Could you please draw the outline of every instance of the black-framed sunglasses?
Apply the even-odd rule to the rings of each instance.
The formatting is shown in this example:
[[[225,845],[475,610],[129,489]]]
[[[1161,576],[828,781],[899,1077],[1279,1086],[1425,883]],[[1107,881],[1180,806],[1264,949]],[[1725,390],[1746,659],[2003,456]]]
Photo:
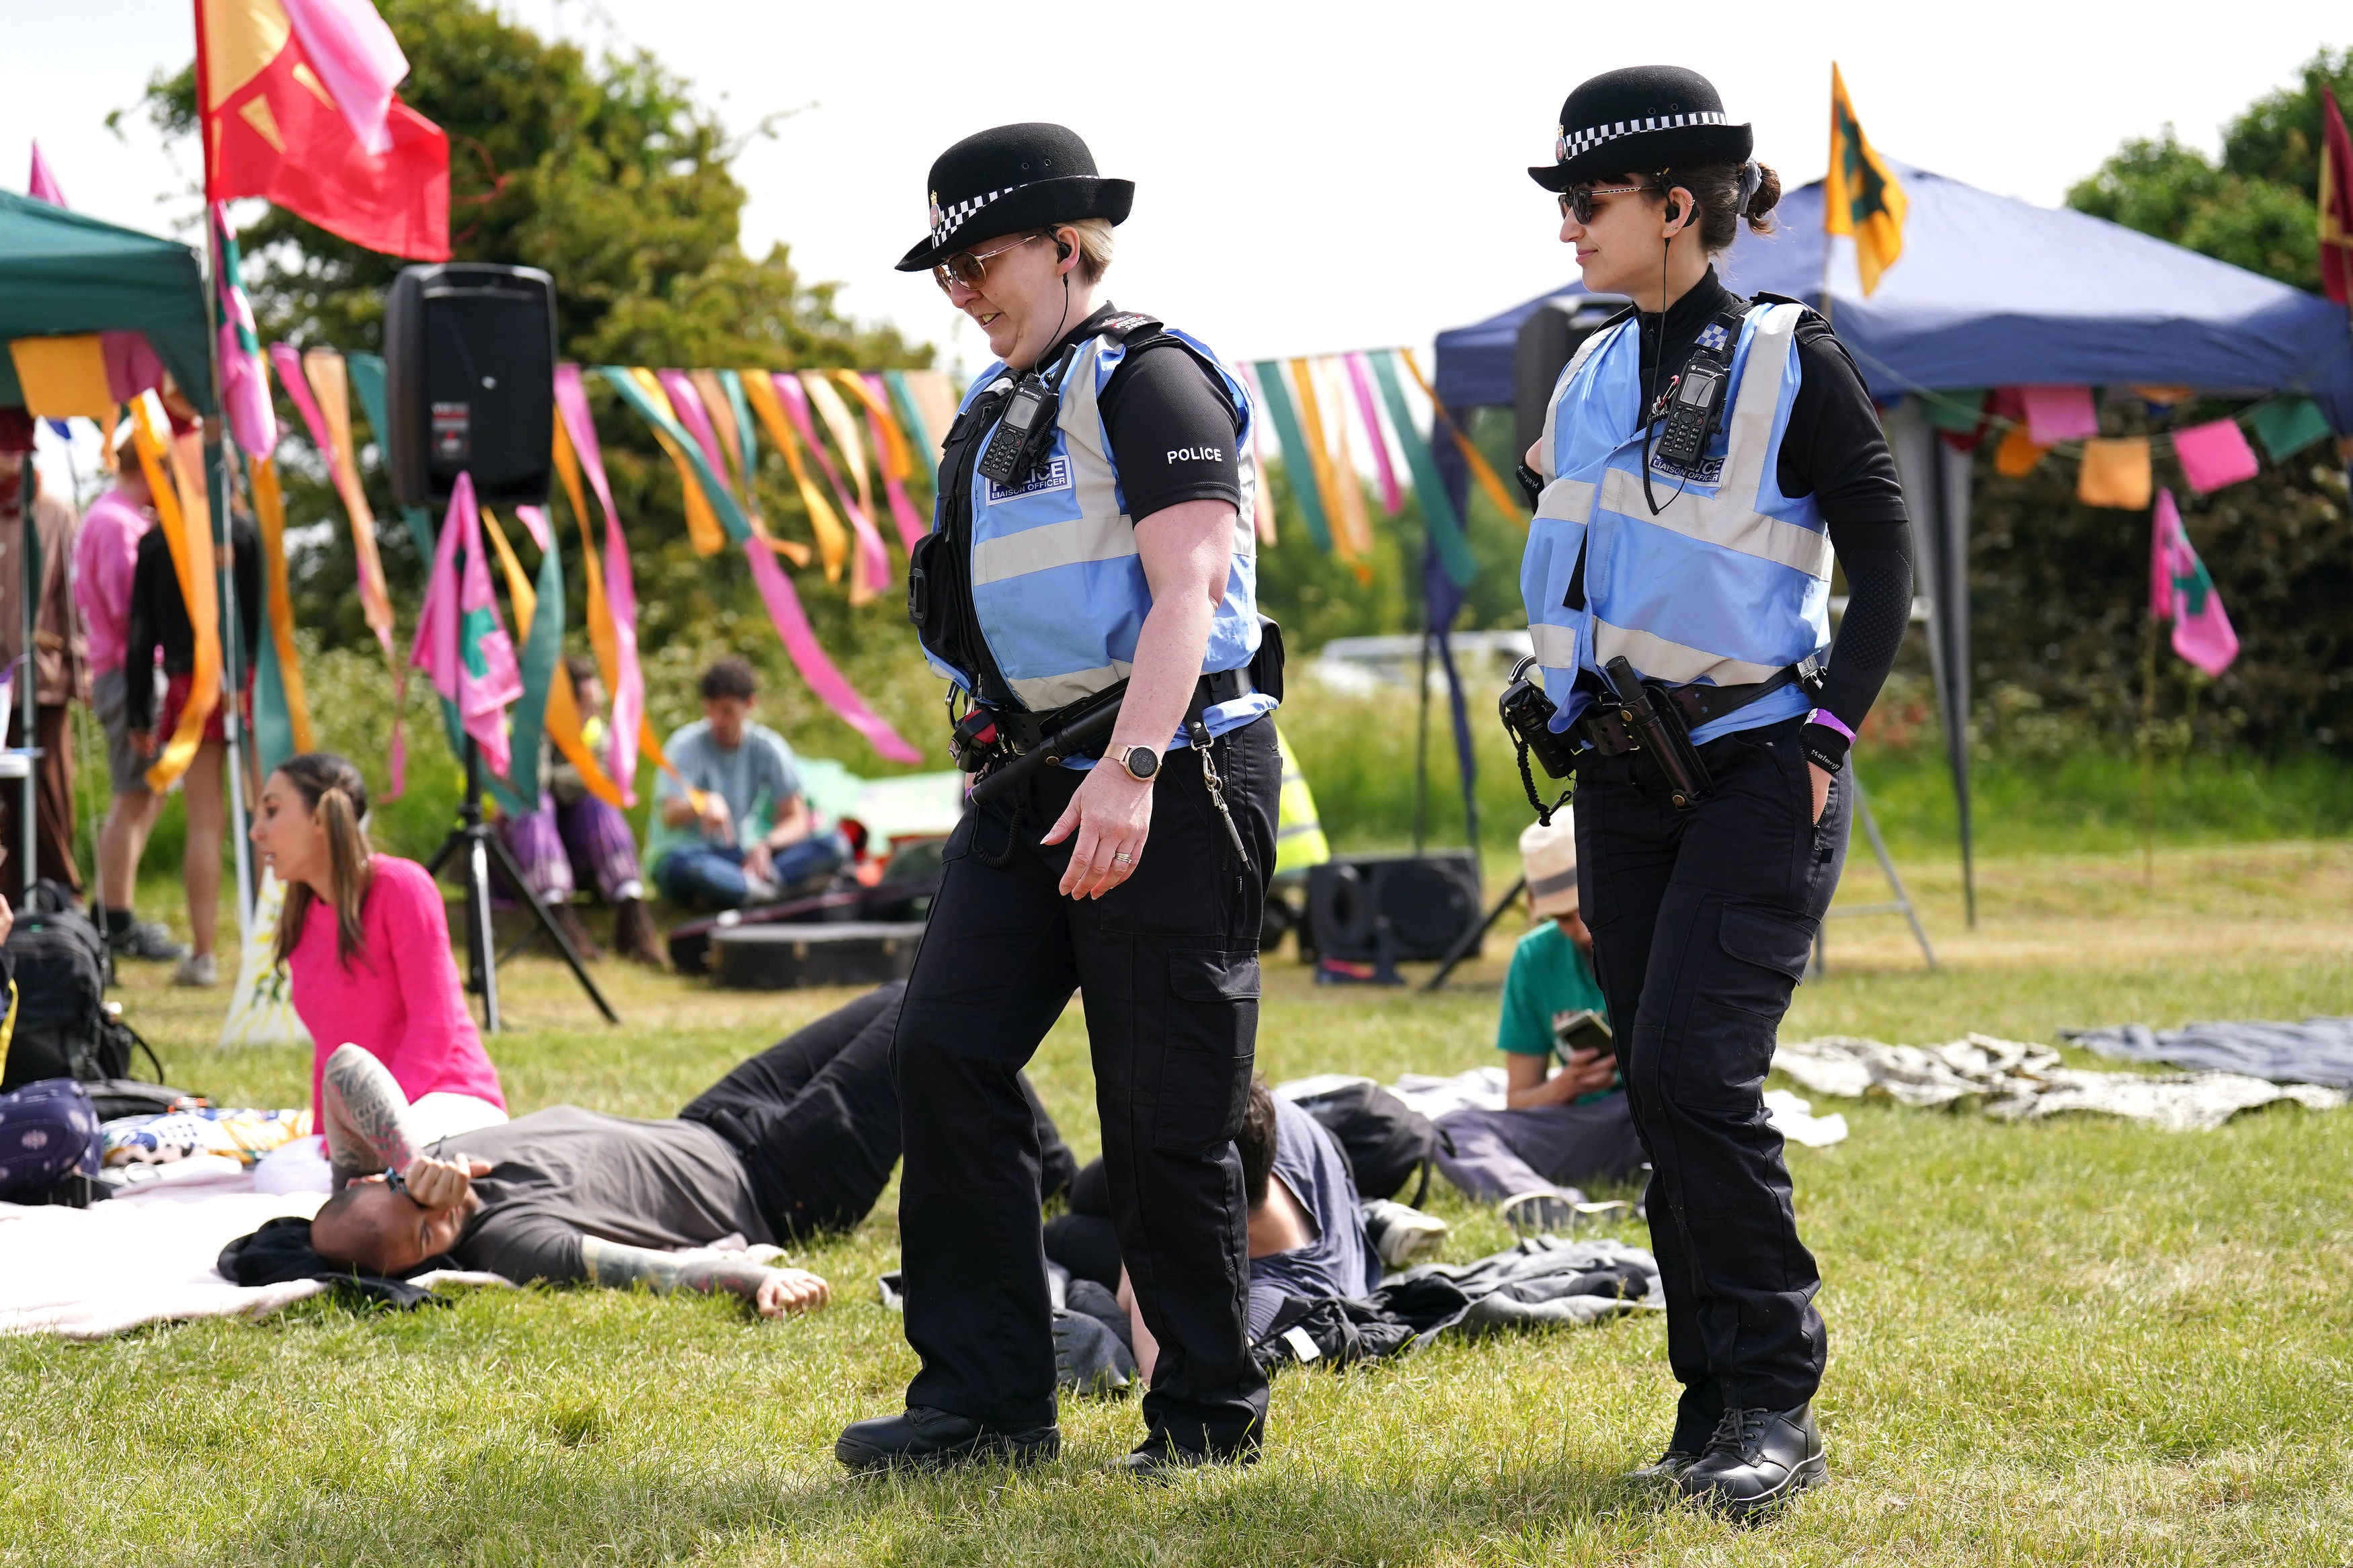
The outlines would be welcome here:
[[[944,293],[958,285],[977,289],[985,279],[987,263],[992,259],[1045,237],[1039,233],[1032,233],[985,251],[965,250],[947,257],[933,268],[934,276]]]
[[[1652,186],[1645,184],[1617,187],[1576,186],[1558,194],[1557,201],[1563,218],[1574,217],[1579,224],[1590,224],[1597,209],[1594,197],[1630,194],[1641,194],[1652,190]]]

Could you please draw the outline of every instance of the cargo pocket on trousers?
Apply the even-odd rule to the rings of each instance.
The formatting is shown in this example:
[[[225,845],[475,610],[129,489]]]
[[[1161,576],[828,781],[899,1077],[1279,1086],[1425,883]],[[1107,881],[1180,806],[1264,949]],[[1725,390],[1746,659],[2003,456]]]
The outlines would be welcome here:
[[[1803,973],[1811,948],[1810,923],[1770,909],[1735,905],[1724,908],[1719,923],[1719,953],[1708,963],[1693,997],[1675,1050],[1672,1079],[1678,1101],[1690,1108],[1754,1112],[1770,1064],[1779,1022],[1786,1012],[1793,985]]]
[[[1232,1140],[1241,1129],[1254,1063],[1254,1045],[1261,985],[1260,958],[1255,952],[1180,949],[1168,952],[1168,1001],[1161,1024],[1162,1050],[1154,1144],[1164,1151],[1205,1149]]]
[[[1730,904],[1721,912],[1720,944],[1725,954],[1738,963],[1725,966],[1717,997],[1728,1005],[1778,1018],[1787,1008],[1791,989],[1803,976],[1814,940],[1813,924],[1777,911]]]

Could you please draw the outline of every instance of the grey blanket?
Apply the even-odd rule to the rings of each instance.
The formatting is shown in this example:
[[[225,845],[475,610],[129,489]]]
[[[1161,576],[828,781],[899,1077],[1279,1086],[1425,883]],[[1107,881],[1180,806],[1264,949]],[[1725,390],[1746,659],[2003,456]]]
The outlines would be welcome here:
[[[2353,1088],[2353,1017],[2314,1017],[2302,1022],[2198,1022],[2178,1029],[2154,1030],[2139,1023],[2099,1029],[2063,1031],[2063,1037],[2107,1057],[2238,1073],[2275,1082]]]

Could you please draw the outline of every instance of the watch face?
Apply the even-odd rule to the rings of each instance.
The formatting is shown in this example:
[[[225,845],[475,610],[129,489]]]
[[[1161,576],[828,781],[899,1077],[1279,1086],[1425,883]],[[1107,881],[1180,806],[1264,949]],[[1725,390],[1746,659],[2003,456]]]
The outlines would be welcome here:
[[[1131,746],[1121,759],[1124,765],[1133,777],[1141,780],[1148,780],[1156,774],[1160,760],[1152,750],[1139,746]]]

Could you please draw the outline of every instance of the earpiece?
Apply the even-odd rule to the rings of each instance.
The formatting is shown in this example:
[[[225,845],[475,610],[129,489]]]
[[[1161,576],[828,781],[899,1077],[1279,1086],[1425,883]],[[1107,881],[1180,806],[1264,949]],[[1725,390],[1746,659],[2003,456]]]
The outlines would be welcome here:
[[[1671,198],[1664,208],[1663,216],[1665,222],[1672,223],[1676,222],[1681,216],[1681,206]]]
[[[1069,260],[1071,254],[1071,249],[1069,244],[1060,238],[1059,235],[1055,237],[1058,263]]]

